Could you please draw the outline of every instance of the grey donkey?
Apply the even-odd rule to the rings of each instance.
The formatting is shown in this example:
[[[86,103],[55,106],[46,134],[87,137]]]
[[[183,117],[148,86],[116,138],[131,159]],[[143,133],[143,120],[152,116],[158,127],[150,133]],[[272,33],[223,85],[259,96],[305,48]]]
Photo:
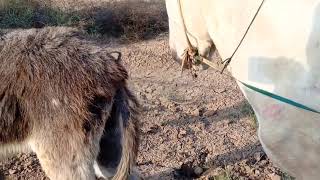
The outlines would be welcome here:
[[[14,31],[4,35],[0,40],[0,156],[5,157],[21,152],[35,152],[44,171],[51,180],[92,180],[98,178],[111,178],[115,180],[139,179],[134,167],[138,148],[138,116],[139,106],[137,100],[127,87],[126,82],[128,78],[127,72],[117,59],[109,53],[97,50],[95,46],[84,40],[82,36],[71,28],[48,27],[43,29],[34,29]]]

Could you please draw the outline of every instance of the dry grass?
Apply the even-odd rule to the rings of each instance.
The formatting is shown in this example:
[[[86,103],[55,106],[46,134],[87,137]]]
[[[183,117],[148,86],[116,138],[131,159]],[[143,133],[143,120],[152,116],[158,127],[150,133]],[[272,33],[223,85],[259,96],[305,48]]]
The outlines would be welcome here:
[[[70,26],[77,23],[80,19],[76,15],[66,13],[58,9],[54,9],[50,7],[42,6],[39,4],[32,1],[18,0],[9,0],[5,1],[2,1],[0,8],[0,28],[25,28],[40,27],[45,25],[48,26]]]
[[[89,13],[90,20],[86,27],[85,27],[88,32],[92,34],[95,33],[116,37],[120,37],[126,40],[132,41],[142,39],[148,39],[168,30],[167,16],[164,3],[149,3],[138,1],[132,1],[128,2],[107,3],[105,6],[92,10],[96,13],[92,14]]]
[[[249,103],[250,102],[246,102],[246,103],[241,110],[241,113],[246,114],[250,117],[250,122],[249,122],[252,127],[256,129],[257,129],[259,125],[258,126],[258,121],[254,111],[252,107]]]
[[[81,8],[77,5],[75,9],[59,8],[48,1],[42,1],[44,2],[33,0],[0,0],[0,29],[17,28],[41,28],[45,26],[70,26],[79,28],[79,30],[83,30],[91,35],[98,36],[103,36],[120,38],[125,41],[137,41],[151,38],[161,33],[168,31],[168,27],[167,16],[164,1],[154,2],[144,2],[140,0],[133,1],[111,2],[107,2]],[[68,1],[68,6],[72,6],[70,3],[74,1]]]
[[[231,175],[230,177],[230,172],[227,170],[226,170],[219,175],[209,178],[209,180],[232,180]]]

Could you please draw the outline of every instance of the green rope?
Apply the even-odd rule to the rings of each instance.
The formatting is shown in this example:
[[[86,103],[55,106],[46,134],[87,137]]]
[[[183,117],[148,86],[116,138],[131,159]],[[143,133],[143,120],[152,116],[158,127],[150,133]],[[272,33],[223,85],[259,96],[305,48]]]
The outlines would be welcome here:
[[[315,113],[320,114],[320,112],[316,110],[299,103],[289,99],[272,93],[258,88],[245,83],[238,80],[241,83],[246,87],[250,89],[255,91],[272,98],[288,104],[296,107],[299,108],[310,111]]]

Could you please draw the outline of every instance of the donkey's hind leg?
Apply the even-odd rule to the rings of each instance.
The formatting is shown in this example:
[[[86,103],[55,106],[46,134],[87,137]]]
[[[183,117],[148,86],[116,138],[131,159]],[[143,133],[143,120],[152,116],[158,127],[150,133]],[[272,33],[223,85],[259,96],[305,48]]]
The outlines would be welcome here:
[[[38,158],[43,169],[48,177],[52,180],[95,180],[95,175],[93,167],[94,161],[98,153],[98,143],[101,136],[95,136],[93,139],[92,137],[86,137],[82,135],[75,130],[70,131],[62,131],[58,132],[54,131],[50,131],[42,132],[40,137],[34,139],[31,145]],[[86,139],[90,138],[90,140]]]

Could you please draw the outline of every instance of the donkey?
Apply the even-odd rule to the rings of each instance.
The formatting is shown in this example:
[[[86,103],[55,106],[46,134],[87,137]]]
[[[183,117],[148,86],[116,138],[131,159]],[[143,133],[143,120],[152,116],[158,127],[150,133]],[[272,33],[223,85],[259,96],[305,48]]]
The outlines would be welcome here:
[[[17,30],[3,36],[0,41],[0,156],[5,157],[21,152],[34,152],[37,156],[44,171],[51,180],[92,180],[98,178],[111,178],[115,180],[133,179],[138,178],[133,172],[138,146],[138,119],[139,105],[135,97],[130,91],[126,84],[128,73],[116,58],[109,53],[100,51],[93,45],[84,40],[80,33],[71,28],[55,27],[49,27],[42,29]]]

